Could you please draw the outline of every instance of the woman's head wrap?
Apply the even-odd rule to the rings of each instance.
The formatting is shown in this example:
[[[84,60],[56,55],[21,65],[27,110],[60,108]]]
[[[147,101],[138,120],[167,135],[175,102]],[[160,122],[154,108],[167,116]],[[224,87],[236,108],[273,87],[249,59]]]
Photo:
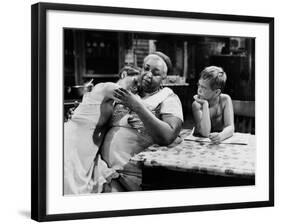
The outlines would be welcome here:
[[[159,51],[157,51],[150,54],[155,55],[156,55],[163,59],[163,60],[166,64],[167,68],[167,75],[171,73],[172,71],[172,63],[169,57],[163,53]]]

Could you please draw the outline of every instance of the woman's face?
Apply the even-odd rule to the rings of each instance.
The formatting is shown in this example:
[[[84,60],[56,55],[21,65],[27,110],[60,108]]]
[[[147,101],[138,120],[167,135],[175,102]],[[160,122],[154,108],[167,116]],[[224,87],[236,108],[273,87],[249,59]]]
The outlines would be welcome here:
[[[149,55],[149,56],[145,58],[143,66],[141,73],[140,81],[140,85],[142,89],[145,93],[151,93],[157,91],[160,87],[161,83],[165,76],[165,70],[164,72],[165,66],[166,66],[164,61],[156,55]]]

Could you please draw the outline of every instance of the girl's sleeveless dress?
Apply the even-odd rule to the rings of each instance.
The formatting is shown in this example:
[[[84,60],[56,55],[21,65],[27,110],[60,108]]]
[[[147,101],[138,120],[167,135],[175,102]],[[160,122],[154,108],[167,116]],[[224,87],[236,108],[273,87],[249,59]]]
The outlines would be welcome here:
[[[71,119],[64,124],[64,195],[96,193],[102,192],[104,183],[111,181],[111,178],[115,178],[118,174],[113,170],[108,168],[106,163],[103,161],[98,153],[99,146],[101,145],[105,130],[102,126],[97,126],[103,112],[100,96],[98,100],[95,94],[94,88],[92,91],[84,94],[83,99],[79,106],[76,109]]]

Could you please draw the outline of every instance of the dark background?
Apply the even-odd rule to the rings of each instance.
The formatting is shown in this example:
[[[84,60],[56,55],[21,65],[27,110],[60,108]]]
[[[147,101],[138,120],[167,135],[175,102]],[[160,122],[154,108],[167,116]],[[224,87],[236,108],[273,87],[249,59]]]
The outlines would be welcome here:
[[[162,33],[126,32],[114,31],[92,30],[70,29],[64,29],[64,94],[65,110],[72,105],[72,102],[81,100],[81,95],[74,86],[81,85],[93,78],[95,84],[108,81],[114,82],[118,80],[118,71],[126,64],[133,64],[142,67],[143,58],[152,51],[161,51],[166,54],[171,58],[173,66],[173,70],[168,76],[166,83],[179,96],[183,106],[184,118],[187,122],[192,125],[192,120],[191,105],[193,101],[193,96],[196,92],[200,72],[207,66],[214,65],[222,67],[225,71],[227,75],[227,82],[224,92],[230,95],[233,100],[244,101],[255,101],[255,39],[243,37],[207,36],[170,34]]]

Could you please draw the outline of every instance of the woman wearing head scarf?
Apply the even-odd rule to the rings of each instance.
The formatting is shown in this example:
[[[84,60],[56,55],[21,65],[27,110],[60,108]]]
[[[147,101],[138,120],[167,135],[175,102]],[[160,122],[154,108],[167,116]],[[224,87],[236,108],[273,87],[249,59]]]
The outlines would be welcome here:
[[[174,141],[180,132],[183,120],[183,116],[181,103],[177,95],[169,88],[162,88],[162,81],[166,78],[167,74],[171,68],[171,62],[169,58],[161,52],[155,52],[145,57],[139,81],[139,92],[141,99],[135,96],[125,89],[116,89],[114,95],[118,100],[114,108],[111,123],[111,127],[106,134],[101,150],[102,157],[107,162],[108,166],[114,169],[120,173],[119,181],[112,181],[108,187],[108,191],[137,190],[141,190],[140,183],[141,185],[140,171],[129,163],[130,158],[135,154],[139,153],[152,144],[168,145]]]

